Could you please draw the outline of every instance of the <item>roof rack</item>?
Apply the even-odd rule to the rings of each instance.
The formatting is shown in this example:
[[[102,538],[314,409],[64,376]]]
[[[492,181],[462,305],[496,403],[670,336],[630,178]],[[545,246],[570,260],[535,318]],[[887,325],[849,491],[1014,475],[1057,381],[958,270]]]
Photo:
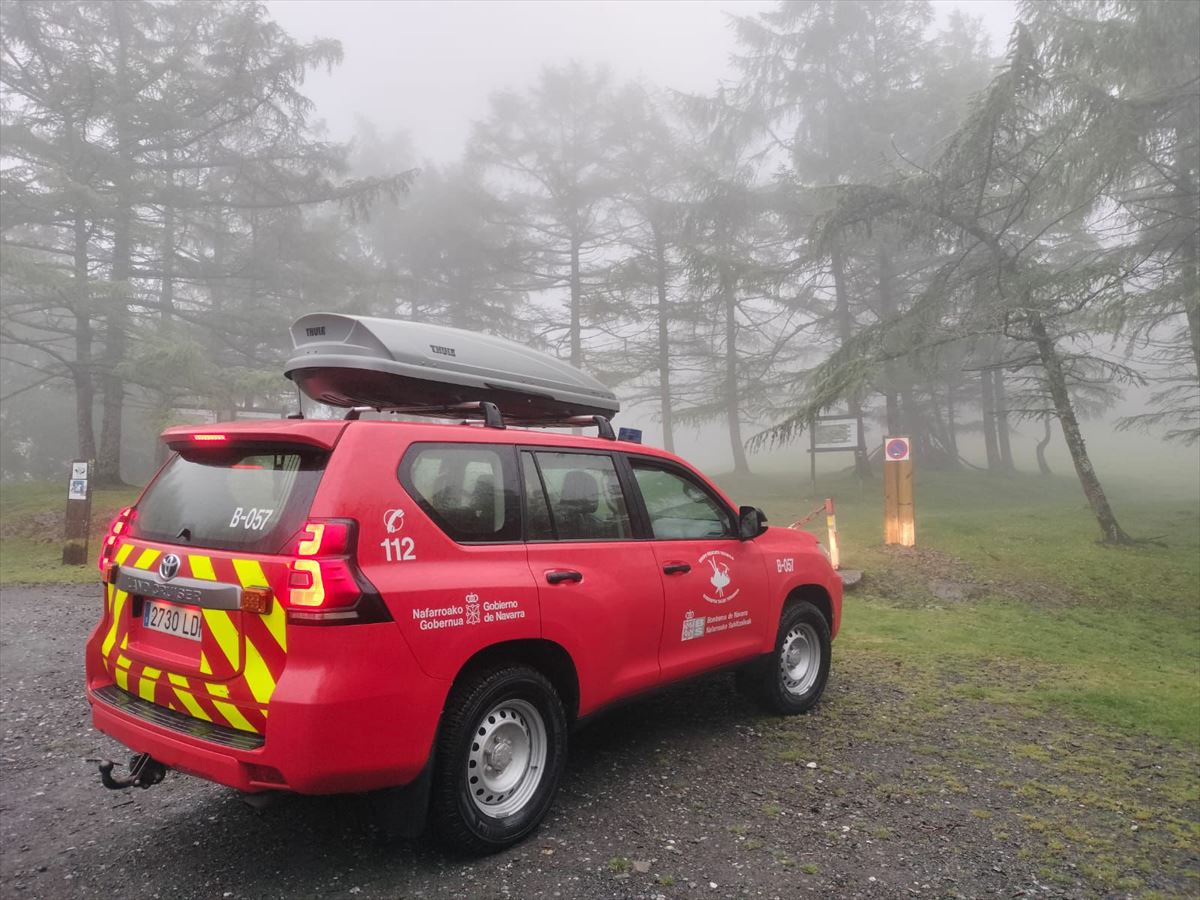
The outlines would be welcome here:
[[[489,401],[474,401],[464,403],[439,406],[388,406],[384,407],[362,406],[350,408],[344,416],[345,420],[358,420],[363,412],[386,412],[396,414],[423,415],[439,417],[451,416],[476,417],[483,419],[485,427],[505,429],[508,424],[527,427],[597,427],[599,438],[616,441],[616,436],[609,419],[601,415],[590,415],[568,416],[556,419],[505,417],[497,405]]]

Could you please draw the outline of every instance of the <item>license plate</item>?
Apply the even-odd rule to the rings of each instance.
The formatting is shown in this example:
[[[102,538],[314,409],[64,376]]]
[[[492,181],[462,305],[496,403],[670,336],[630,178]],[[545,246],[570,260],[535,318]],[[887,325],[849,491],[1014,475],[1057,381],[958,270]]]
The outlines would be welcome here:
[[[198,610],[173,604],[147,600],[144,604],[143,619],[142,624],[144,628],[199,642],[202,637],[202,616]]]

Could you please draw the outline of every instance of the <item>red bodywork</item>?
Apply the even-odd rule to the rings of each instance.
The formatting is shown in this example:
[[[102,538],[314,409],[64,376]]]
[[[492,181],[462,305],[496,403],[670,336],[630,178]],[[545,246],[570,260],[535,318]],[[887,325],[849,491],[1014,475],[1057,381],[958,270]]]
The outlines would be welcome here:
[[[307,444],[332,451],[309,510],[309,519],[352,519],[358,524],[356,566],[385,604],[391,620],[326,627],[284,621],[290,558],[205,550],[139,540],[136,525],[116,543],[126,568],[144,559],[147,571],[164,552],[182,557],[182,576],[271,589],[269,613],[227,612],[238,641],[222,648],[143,631],[130,612],[134,599],[108,585],[103,617],[87,642],[87,685],[94,726],[136,751],[147,752],[165,765],[243,790],[288,789],[305,793],[349,792],[410,783],[426,768],[448,691],[474,656],[499,649],[561,661],[556,676],[574,682],[575,692],[559,687],[579,718],[632,694],[772,651],[783,604],[799,595],[823,608],[834,636],[840,625],[843,586],[811,534],[774,527],[754,539],[654,540],[456,544],[427,516],[399,482],[398,465],[411,443],[499,444],[652,457],[684,468],[736,513],[738,509],[716,486],[672,454],[638,444],[569,435],[475,426],[369,421],[288,420],[169,429],[163,439],[177,448],[201,430],[234,442]],[[113,686],[183,716],[197,716],[252,737],[260,746],[239,749],[155,723],[96,694]],[[546,571],[577,569],[583,581],[548,585]],[[469,605],[478,617],[467,627],[450,623]],[[686,563],[691,571],[667,575],[663,568]],[[720,570],[721,596],[708,585]],[[405,553],[388,540],[403,535]]]

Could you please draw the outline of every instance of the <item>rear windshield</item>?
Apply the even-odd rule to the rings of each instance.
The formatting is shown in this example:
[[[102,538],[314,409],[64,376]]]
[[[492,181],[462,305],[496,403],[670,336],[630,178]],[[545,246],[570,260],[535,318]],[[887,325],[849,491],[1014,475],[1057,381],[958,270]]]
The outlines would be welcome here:
[[[137,536],[177,544],[220,549],[232,549],[263,553],[282,552],[284,543],[302,527],[328,454],[306,448],[284,447],[264,447],[193,451],[174,457],[159,475],[138,504],[134,532]]]

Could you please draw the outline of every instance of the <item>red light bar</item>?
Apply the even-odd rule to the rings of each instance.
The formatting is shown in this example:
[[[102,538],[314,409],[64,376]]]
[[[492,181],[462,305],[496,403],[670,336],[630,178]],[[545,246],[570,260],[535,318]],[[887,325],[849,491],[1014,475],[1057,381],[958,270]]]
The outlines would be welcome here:
[[[192,439],[195,441],[214,442],[223,442],[227,440],[227,435],[214,433],[197,433],[192,435]]]

